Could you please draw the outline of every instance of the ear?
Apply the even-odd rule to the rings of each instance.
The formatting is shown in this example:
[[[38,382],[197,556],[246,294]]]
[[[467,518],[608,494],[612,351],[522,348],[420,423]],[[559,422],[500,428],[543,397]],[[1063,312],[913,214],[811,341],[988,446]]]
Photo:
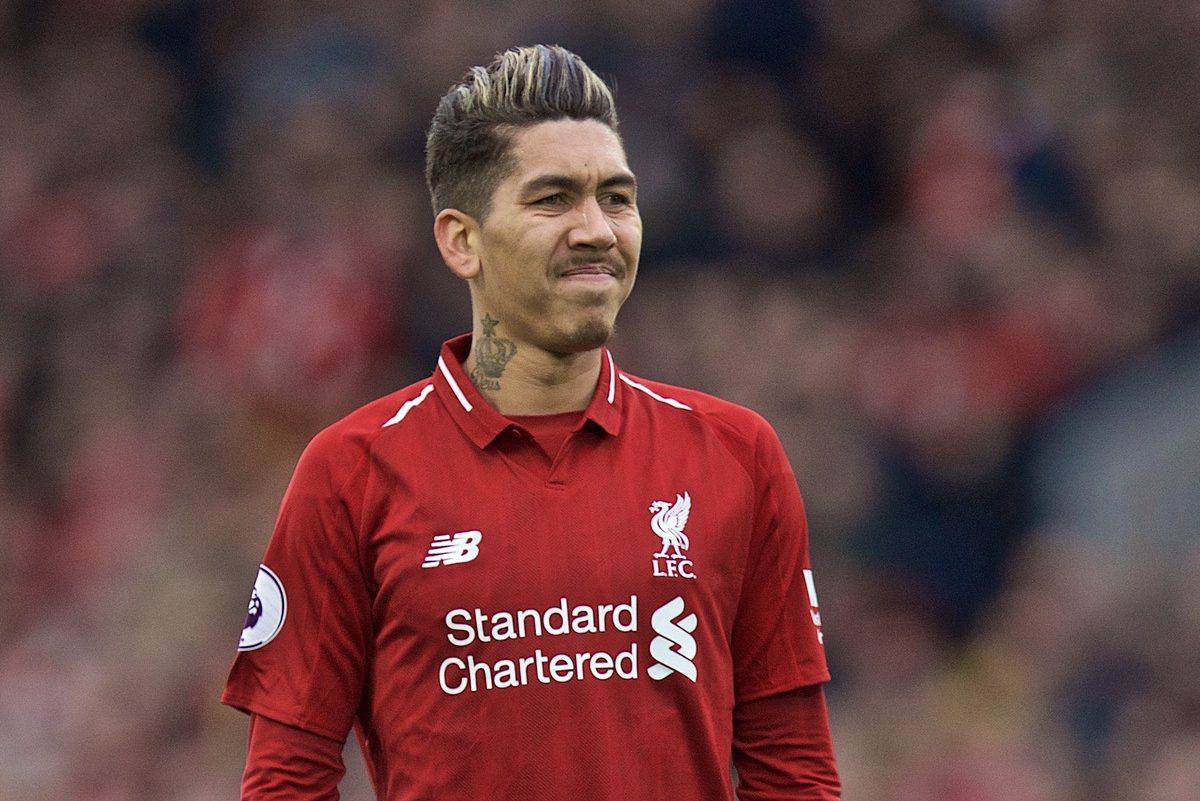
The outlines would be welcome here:
[[[456,276],[465,280],[470,280],[477,276],[480,270],[480,260],[477,250],[479,242],[479,226],[473,217],[455,209],[444,209],[436,217],[434,223],[434,235],[438,248],[445,263]]]

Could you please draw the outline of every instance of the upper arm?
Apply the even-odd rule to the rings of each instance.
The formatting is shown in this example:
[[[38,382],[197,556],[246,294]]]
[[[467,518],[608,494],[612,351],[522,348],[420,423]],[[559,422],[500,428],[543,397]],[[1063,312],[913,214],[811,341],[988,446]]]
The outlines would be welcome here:
[[[222,700],[228,704],[344,742],[355,716],[365,680],[371,637],[371,595],[361,561],[354,518],[343,494],[350,477],[337,468],[344,455],[329,451],[343,445],[323,432],[303,452],[287,490],[262,563],[278,580],[287,607],[274,638],[238,652]]]
[[[736,697],[740,701],[829,680],[829,673],[826,665],[809,556],[807,522],[802,497],[780,441],[771,427],[762,421],[756,448],[756,511],[732,641]]]

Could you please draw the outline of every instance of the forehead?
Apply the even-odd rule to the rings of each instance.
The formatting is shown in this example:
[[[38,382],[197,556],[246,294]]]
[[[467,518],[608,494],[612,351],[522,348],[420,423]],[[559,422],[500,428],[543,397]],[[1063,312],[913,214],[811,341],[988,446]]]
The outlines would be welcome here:
[[[625,154],[619,138],[613,130],[600,121],[563,119],[543,122],[519,130],[513,137],[512,150],[516,167],[510,179],[519,183],[538,174],[547,173],[575,176],[585,181],[589,178],[602,178],[611,174],[628,170]]]

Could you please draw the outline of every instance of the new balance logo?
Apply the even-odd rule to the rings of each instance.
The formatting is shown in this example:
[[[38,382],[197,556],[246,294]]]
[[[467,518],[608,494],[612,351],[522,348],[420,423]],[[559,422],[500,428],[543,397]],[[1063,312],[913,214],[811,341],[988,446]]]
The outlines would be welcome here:
[[[647,668],[648,675],[655,680],[661,680],[676,672],[685,676],[693,682],[697,681],[697,671],[693,660],[696,654],[696,641],[692,635],[698,624],[694,612],[676,620],[684,611],[684,600],[678,596],[653,612],[651,624],[657,635],[650,643],[650,655],[657,663]]]
[[[430,547],[422,565],[424,569],[438,566],[468,562],[476,558],[479,553],[479,544],[482,538],[481,532],[477,530],[456,533],[452,535],[444,534],[434,536]]]

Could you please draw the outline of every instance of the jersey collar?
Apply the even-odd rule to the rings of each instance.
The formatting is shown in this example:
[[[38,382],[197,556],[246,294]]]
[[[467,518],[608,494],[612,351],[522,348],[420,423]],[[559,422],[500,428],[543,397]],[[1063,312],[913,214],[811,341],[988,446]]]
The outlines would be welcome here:
[[[432,379],[433,384],[443,403],[462,430],[482,450],[514,424],[497,411],[478,391],[467,375],[462,365],[470,351],[472,335],[468,333],[449,340],[443,344]],[[601,348],[601,371],[592,399],[585,411],[581,426],[590,421],[612,436],[619,434],[621,422],[622,381],[609,349]]]

